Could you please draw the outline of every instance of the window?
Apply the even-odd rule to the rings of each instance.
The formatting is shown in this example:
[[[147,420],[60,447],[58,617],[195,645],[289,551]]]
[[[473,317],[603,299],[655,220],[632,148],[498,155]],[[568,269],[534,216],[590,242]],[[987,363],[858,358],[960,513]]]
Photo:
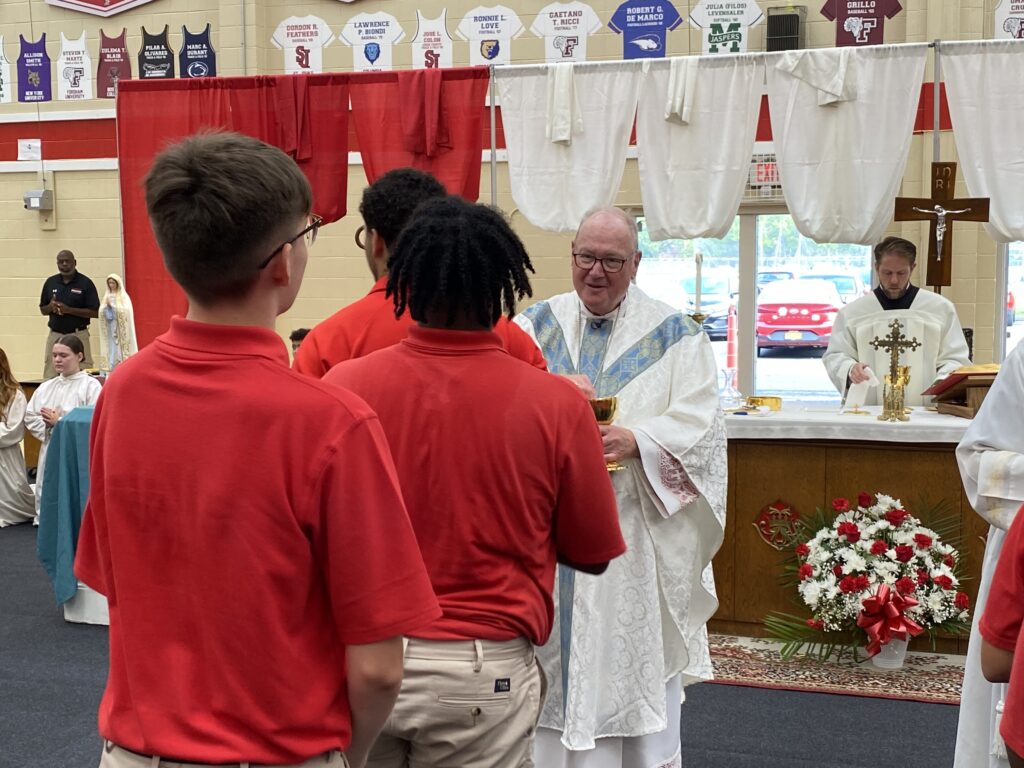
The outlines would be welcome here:
[[[839,402],[840,396],[830,381],[820,359],[828,343],[834,318],[843,305],[871,291],[871,248],[863,245],[817,244],[799,234],[791,217],[776,206],[763,212],[742,211],[724,239],[650,241],[642,216],[638,218],[639,246],[643,256],[636,283],[647,293],[690,315],[696,310],[696,253],[702,254],[700,307],[720,372],[734,364],[739,372],[737,385],[744,394],[775,394],[790,402]],[[731,307],[737,310],[734,325],[739,353],[734,362],[728,355],[728,318]],[[749,306],[754,316],[746,319],[742,307]],[[746,290],[753,298],[746,305],[741,299]]]
[[[1019,343],[1024,335],[1024,242],[1015,242],[1008,245],[1007,272],[1007,294],[1005,314],[1006,335],[1005,349],[1006,355]]]

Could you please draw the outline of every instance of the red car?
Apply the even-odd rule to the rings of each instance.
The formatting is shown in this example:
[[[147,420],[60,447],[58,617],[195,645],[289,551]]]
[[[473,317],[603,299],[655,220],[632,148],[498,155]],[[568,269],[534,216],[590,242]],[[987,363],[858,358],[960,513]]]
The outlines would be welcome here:
[[[757,318],[757,347],[759,356],[762,349],[777,348],[826,348],[829,342],[835,317],[843,303],[834,283],[828,280],[806,279],[784,280],[768,283],[762,288],[758,297]]]

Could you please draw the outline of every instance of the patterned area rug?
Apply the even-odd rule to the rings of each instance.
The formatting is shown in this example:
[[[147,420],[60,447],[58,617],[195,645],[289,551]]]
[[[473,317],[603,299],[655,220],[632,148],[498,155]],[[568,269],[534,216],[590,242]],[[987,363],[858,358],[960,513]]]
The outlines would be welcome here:
[[[716,679],[712,682],[721,684],[885,698],[958,705],[964,670],[964,656],[909,652],[902,670],[883,670],[875,667],[870,661],[854,662],[847,658],[840,662],[830,661],[823,663],[800,656],[784,662],[779,653],[781,643],[773,640],[719,635],[710,635],[710,644]]]

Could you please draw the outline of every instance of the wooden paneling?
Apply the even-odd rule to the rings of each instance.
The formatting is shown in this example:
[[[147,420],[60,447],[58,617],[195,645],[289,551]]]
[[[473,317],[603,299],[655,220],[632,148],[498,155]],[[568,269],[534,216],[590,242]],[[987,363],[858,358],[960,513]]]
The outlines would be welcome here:
[[[771,547],[759,535],[753,522],[767,505],[781,499],[803,516],[811,514],[817,506],[827,507],[838,495],[854,499],[859,491],[883,492],[902,500],[910,513],[919,515],[923,505],[946,501],[949,512],[959,519],[964,582],[961,587],[975,600],[988,525],[971,509],[963,491],[952,445],[791,440],[731,440],[729,444],[729,485],[725,541],[713,563],[720,606],[710,626],[713,631],[763,637],[762,619],[772,611],[807,613],[797,601],[795,589],[782,585],[780,579],[786,554]],[[966,652],[966,637],[939,639],[938,649],[947,652]],[[932,649],[926,638],[919,638],[914,644],[919,650]]]
[[[37,466],[40,447],[39,441],[26,430],[23,442],[26,466],[30,468]],[[30,400],[41,381],[22,381],[20,384],[27,400]]]

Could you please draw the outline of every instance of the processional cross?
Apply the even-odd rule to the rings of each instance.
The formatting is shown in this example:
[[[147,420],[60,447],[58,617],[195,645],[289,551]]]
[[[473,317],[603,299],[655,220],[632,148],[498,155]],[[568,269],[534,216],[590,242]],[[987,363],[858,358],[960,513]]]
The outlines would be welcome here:
[[[893,383],[897,382],[899,375],[899,357],[903,350],[915,350],[922,344],[914,337],[909,340],[903,332],[901,323],[897,318],[888,324],[891,330],[887,336],[881,338],[875,337],[870,343],[876,350],[883,349],[888,350],[890,356],[889,375]]]
[[[968,221],[985,222],[989,217],[989,198],[955,198],[956,162],[932,162],[932,198],[896,198],[894,221],[931,221],[927,265],[926,284],[938,287],[951,285],[952,269],[952,223],[956,221]]]

